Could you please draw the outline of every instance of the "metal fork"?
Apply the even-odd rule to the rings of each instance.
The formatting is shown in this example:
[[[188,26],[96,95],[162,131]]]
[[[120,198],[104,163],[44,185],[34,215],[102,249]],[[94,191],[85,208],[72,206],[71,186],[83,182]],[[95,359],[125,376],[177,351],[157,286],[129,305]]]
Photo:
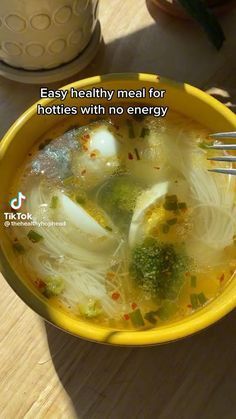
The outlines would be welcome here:
[[[209,137],[210,137],[217,140],[228,139],[235,139],[236,141],[236,132],[220,132],[222,133],[218,133],[210,134]],[[217,150],[225,151],[236,150],[236,144],[217,144],[215,145],[207,146],[207,148]],[[215,161],[224,162],[228,162],[232,163],[236,162],[236,156],[224,155],[226,156],[214,157],[208,158],[208,160]],[[218,168],[214,168],[216,169],[209,169],[210,172],[223,173],[223,174],[236,175],[236,168],[228,169]]]

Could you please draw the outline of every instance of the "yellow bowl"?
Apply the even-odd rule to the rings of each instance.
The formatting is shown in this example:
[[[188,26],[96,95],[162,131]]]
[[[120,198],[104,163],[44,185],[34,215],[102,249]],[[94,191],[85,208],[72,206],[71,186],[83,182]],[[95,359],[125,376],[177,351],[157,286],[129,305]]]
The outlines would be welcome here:
[[[58,307],[50,305],[45,298],[38,293],[19,271],[10,242],[6,233],[3,214],[1,214],[0,236],[1,240],[1,269],[4,276],[13,289],[30,307],[47,320],[65,331],[89,340],[116,345],[151,345],[175,340],[187,336],[207,327],[228,313],[236,306],[236,280],[231,281],[221,294],[213,301],[192,315],[180,321],[173,322],[150,330],[140,331],[117,331],[111,328],[91,324],[81,319],[75,319]],[[113,74],[105,76],[99,76],[79,81],[63,88],[67,89],[71,87],[78,89],[85,89],[93,87],[103,87],[109,89],[136,89],[153,87],[166,90],[165,100],[144,99],[150,105],[168,105],[170,109],[178,111],[204,125],[212,132],[232,130],[236,130],[236,116],[223,105],[213,98],[196,88],[186,84],[180,84],[160,77],[156,75],[136,74]],[[2,140],[0,148],[0,195],[3,202],[8,202],[8,192],[17,167],[21,164],[34,143],[50,128],[62,120],[62,116],[37,116],[35,104],[26,111],[13,125]],[[44,105],[59,104],[58,100],[44,99],[40,103]],[[70,98],[63,102],[66,105],[75,105]],[[91,101],[83,99],[83,104],[87,104]],[[76,105],[81,105],[79,98]],[[103,103],[99,100],[93,102]]]

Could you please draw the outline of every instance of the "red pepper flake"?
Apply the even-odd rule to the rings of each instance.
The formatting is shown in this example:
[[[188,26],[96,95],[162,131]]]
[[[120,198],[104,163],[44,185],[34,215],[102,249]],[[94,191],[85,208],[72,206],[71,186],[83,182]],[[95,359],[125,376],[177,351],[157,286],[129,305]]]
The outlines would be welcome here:
[[[28,156],[32,156],[32,153],[28,153]]]
[[[129,160],[133,160],[134,158],[131,152],[128,153],[128,158]]]
[[[192,305],[190,304],[187,305],[188,308],[192,308]]]
[[[134,311],[137,307],[137,304],[136,303],[132,303],[131,306],[131,307]]]
[[[154,166],[154,169],[159,170],[160,170],[160,167],[156,166]]]
[[[118,292],[113,292],[112,295],[112,299],[116,301],[117,300],[120,298],[120,293]]]
[[[225,278],[225,275],[223,273],[219,279],[220,282],[223,282]]]
[[[34,282],[35,286],[37,287],[35,288],[41,289],[45,287],[45,283],[40,279],[36,279]]]
[[[124,318],[125,320],[129,320],[130,318],[129,314],[124,314]]]
[[[83,141],[87,142],[90,138],[90,136],[87,132],[87,134],[85,134],[81,137],[82,141]]]
[[[81,171],[81,175],[84,176],[86,173],[86,169],[84,169]]]
[[[119,130],[120,127],[118,125],[114,125],[115,129],[118,130]]]

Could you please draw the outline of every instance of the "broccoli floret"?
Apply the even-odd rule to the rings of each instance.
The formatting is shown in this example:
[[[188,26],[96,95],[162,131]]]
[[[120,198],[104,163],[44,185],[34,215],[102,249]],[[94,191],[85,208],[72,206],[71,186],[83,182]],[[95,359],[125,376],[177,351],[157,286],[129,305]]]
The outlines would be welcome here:
[[[123,175],[118,177],[113,177],[105,186],[102,190],[102,200],[104,205],[112,209],[117,208],[123,211],[133,212],[138,194],[142,191],[141,187],[136,183],[128,176]]]
[[[126,175],[122,175],[120,176],[111,178],[103,187],[100,192],[98,197],[99,203],[110,216],[115,224],[119,225],[121,229],[126,230],[128,227],[131,220],[138,196],[142,190],[141,186],[133,180],[130,176]]]
[[[87,318],[93,318],[98,316],[102,313],[102,309],[100,304],[99,301],[91,299],[92,300],[89,300],[87,304],[83,305],[80,304],[79,307],[80,314]]]
[[[184,280],[183,272],[185,271],[188,261],[188,259],[183,249],[178,249],[174,245],[165,243],[158,242],[152,239],[146,239],[142,244],[137,246],[133,251],[130,269],[131,274],[138,285],[140,287],[152,295],[164,299],[174,299],[176,298]]]
[[[60,277],[55,276],[51,276],[44,279],[46,286],[44,293],[45,296],[49,298],[55,296],[59,295],[64,289],[64,280]]]

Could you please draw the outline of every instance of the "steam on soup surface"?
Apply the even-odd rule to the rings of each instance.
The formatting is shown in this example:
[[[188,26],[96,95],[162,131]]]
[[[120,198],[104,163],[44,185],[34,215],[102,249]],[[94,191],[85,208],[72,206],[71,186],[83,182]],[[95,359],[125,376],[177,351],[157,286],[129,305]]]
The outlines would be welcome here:
[[[130,328],[145,328],[180,319],[193,313],[218,295],[234,274],[236,258],[235,245],[235,178],[209,172],[207,158],[215,152],[207,150],[207,130],[191,120],[170,112],[167,118],[161,120],[154,117],[140,119],[112,118],[92,122],[87,119],[73,121],[76,126],[70,128],[71,121],[49,132],[31,152],[14,185],[12,194],[21,191],[27,198],[21,210],[31,213],[35,222],[42,225],[14,227],[10,233],[21,270],[46,298],[53,304],[62,307],[74,316],[119,329]]]

